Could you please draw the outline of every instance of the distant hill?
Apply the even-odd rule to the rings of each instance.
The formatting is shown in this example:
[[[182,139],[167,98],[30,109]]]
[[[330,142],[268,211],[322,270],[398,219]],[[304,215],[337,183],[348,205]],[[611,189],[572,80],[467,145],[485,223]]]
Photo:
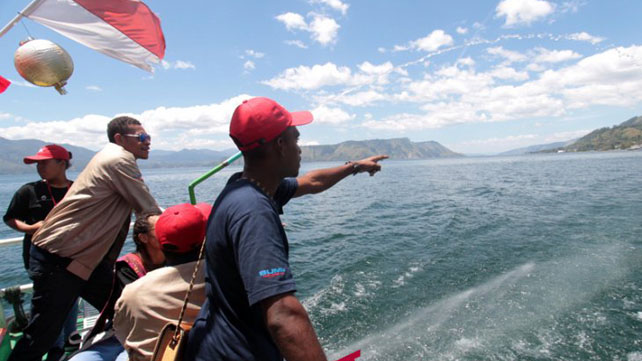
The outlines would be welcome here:
[[[464,155],[452,151],[435,141],[417,142],[412,142],[407,138],[398,138],[394,139],[381,139],[358,141],[348,141],[332,145],[302,146],[302,161],[321,161],[352,160],[361,159],[372,155],[381,154],[388,154],[391,159],[421,159],[447,157],[459,157]]]
[[[561,142],[557,142],[545,144],[535,145],[530,146],[511,150],[500,153],[498,155],[502,156],[521,155],[541,152],[560,149],[573,143],[578,140],[574,139],[567,141]]]
[[[35,172],[35,166],[23,164],[23,157],[30,155],[34,155],[42,146],[52,143],[34,139],[16,140],[11,140],[0,137],[0,173],[5,174],[11,174]],[[72,153],[72,170],[82,170],[95,153],[88,149],[67,144],[60,144]]]
[[[616,126],[598,129],[581,138],[572,144],[560,149],[573,152],[582,151],[601,151],[619,149],[624,149],[639,148],[642,144],[642,116],[636,116]]]
[[[302,161],[314,161],[355,160],[378,154],[387,154],[393,159],[419,159],[445,157],[458,157],[463,155],[454,152],[434,141],[422,142],[412,142],[407,138],[379,140],[349,141],[334,145],[308,146],[302,146]],[[137,162],[142,169],[151,168],[170,168],[204,166],[212,167],[236,153],[236,149],[217,151],[205,149],[184,149],[179,151],[152,150],[148,160]],[[0,137],[0,173],[5,174],[30,173],[35,171],[33,166],[25,165],[22,160],[24,156],[35,154],[43,145],[51,143],[35,139],[19,140],[11,140]],[[83,169],[96,152],[85,148],[66,144],[61,144],[72,152],[72,170],[79,171]]]
[[[223,151],[217,151],[202,149],[192,149],[177,151],[152,150],[148,160],[138,162],[140,168],[181,167],[204,166],[210,166],[212,167],[238,151],[232,149]],[[35,154],[42,146],[52,143],[34,139],[18,140],[11,140],[0,137],[0,173],[5,174],[9,174],[28,173],[35,172],[35,167],[23,164],[23,156]],[[67,144],[60,144],[72,153],[72,166],[71,170],[81,171],[91,159],[95,153],[94,151],[84,148]]]
[[[147,160],[138,162],[140,168],[170,168],[192,166],[214,166],[238,152],[235,148],[222,151],[217,151],[205,149],[184,149],[179,151],[156,150],[152,150]]]

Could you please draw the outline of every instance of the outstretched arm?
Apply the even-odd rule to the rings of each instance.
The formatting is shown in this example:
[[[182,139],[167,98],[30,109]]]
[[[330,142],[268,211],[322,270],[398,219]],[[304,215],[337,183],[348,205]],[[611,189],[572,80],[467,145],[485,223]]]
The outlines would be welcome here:
[[[332,187],[341,180],[350,175],[364,172],[368,172],[372,176],[382,168],[378,162],[389,157],[386,155],[376,155],[357,161],[346,162],[345,164],[337,167],[314,170],[307,173],[297,178],[298,187],[293,197],[299,197],[308,194],[320,193]]]
[[[265,322],[272,338],[286,360],[291,361],[297,361],[301,360],[312,361],[328,361],[322,349],[311,323],[305,310],[296,297],[291,293],[285,293],[261,301]]]

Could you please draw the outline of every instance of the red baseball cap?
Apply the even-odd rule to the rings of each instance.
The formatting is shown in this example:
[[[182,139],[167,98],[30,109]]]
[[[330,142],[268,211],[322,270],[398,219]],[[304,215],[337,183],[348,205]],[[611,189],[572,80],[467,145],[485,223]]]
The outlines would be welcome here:
[[[207,220],[212,209],[212,205],[202,203],[195,206],[188,203],[184,203],[167,208],[159,217],[156,223],[155,228],[156,236],[163,250],[179,253],[187,253],[200,247],[205,237],[206,226]]]
[[[64,160],[68,160],[72,157],[71,152],[68,152],[64,147],[53,144],[49,144],[51,145],[46,145],[39,149],[35,155],[31,156],[24,157],[23,160],[25,164],[31,164],[41,160],[53,159]]]
[[[237,107],[232,117],[230,125],[230,135],[241,152],[253,149],[275,138],[289,127],[304,125],[312,122],[313,116],[309,111],[289,112],[282,106],[273,100],[263,97],[257,97],[245,101]]]

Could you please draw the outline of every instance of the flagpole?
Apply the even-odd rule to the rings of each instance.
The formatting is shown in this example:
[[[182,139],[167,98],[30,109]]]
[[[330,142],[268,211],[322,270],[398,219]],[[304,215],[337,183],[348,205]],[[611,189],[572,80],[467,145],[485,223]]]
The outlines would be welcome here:
[[[16,16],[6,25],[0,31],[0,39],[4,35],[16,24],[24,17],[29,15],[36,9],[37,9],[44,0],[34,0],[28,5]]]

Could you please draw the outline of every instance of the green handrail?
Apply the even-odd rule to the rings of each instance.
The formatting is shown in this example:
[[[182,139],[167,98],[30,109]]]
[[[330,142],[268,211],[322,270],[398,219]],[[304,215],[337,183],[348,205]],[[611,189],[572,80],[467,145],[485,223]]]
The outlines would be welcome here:
[[[215,167],[198,178],[192,181],[188,186],[188,191],[190,199],[190,204],[196,204],[196,199],[194,190],[195,186],[202,182],[211,176],[227,166],[232,163],[239,158],[242,154],[240,151]]]

